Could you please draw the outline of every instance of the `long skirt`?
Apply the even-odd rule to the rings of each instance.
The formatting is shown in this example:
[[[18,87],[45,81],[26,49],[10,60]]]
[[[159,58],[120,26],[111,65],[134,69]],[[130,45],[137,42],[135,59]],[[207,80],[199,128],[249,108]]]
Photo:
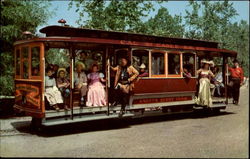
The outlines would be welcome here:
[[[208,107],[212,106],[212,100],[210,88],[210,80],[207,78],[202,78],[199,80],[200,86],[199,84],[199,89],[198,98],[196,98],[196,104],[203,106],[207,106]]]
[[[90,84],[89,87],[89,89],[87,95],[87,99],[86,106],[105,106],[106,104],[106,93],[103,85],[99,82],[95,82],[94,84]]]
[[[58,89],[52,88],[46,88],[45,92],[45,96],[47,99],[51,107],[52,106],[56,104],[60,104],[63,103],[63,99],[61,93]]]

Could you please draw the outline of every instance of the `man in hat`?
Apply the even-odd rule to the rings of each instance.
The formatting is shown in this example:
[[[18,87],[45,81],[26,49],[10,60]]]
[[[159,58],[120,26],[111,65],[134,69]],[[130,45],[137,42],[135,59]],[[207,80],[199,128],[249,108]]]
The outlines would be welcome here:
[[[114,88],[118,90],[119,98],[121,99],[119,99],[122,106],[121,105],[121,110],[119,115],[122,116],[124,113],[126,105],[128,104],[130,92],[131,92],[134,86],[134,82],[139,73],[138,72],[130,63],[130,62],[127,57],[123,57],[119,60],[121,60],[120,65],[119,65],[115,67],[110,67],[112,70],[116,72],[114,84]]]
[[[76,65],[76,71],[74,73],[74,82],[76,90],[80,91],[81,95],[81,105],[84,104],[85,104],[87,91],[87,77],[84,71],[85,69],[85,65],[81,62],[77,62]]]
[[[148,77],[149,76],[148,72],[146,72],[145,68],[146,70],[146,67],[144,63],[142,63],[139,67],[140,71],[139,72],[139,76],[137,77]]]
[[[231,79],[233,83],[232,88],[233,104],[238,105],[240,92],[240,86],[242,86],[244,78],[244,75],[243,70],[239,65],[238,59],[237,61],[236,59],[232,62],[234,63],[234,67],[228,67],[228,69],[231,73]]]

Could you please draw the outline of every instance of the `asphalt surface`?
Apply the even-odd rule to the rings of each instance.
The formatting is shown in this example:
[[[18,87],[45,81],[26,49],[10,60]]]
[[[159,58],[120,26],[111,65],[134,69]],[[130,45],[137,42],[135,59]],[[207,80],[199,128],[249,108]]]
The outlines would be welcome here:
[[[0,156],[3,157],[126,157],[137,157],[184,158],[216,158],[220,157],[227,158],[248,158],[249,138],[249,89],[244,87],[241,89],[240,106],[229,104],[226,110],[218,114],[199,112],[193,113],[134,119],[135,120],[109,120],[51,127],[44,129],[41,133],[36,133],[31,130],[29,126],[31,118],[27,117],[19,117],[15,118],[1,119],[1,127]]]

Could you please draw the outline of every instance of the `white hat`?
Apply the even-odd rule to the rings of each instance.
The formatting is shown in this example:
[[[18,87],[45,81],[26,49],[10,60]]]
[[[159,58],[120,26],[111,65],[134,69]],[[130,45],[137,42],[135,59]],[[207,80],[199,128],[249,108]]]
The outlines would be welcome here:
[[[205,60],[201,60],[201,63],[211,64],[210,61],[208,61],[204,59]]]
[[[145,64],[143,62],[139,67],[139,68],[144,69],[146,68]]]
[[[214,62],[212,61],[213,60],[209,61],[209,63],[213,68],[215,66]]]

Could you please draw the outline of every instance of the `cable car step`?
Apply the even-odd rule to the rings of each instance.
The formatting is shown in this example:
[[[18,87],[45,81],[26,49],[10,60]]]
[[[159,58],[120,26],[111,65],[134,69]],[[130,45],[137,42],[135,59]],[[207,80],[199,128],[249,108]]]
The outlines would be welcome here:
[[[213,103],[213,105],[209,107],[212,109],[216,108],[225,109],[226,108],[226,104],[224,103]],[[206,106],[202,106],[198,105],[194,107],[193,108],[193,109],[198,110],[198,109],[202,109],[206,108]]]
[[[44,126],[50,126],[66,124],[70,123],[74,123],[87,121],[102,120],[106,119],[123,118],[129,118],[134,116],[134,114],[130,113],[126,113],[121,117],[119,117],[119,114],[110,114],[109,116],[105,114],[92,115],[86,116],[82,117],[84,116],[79,117],[77,116],[73,118],[73,120],[69,118],[67,118],[67,120],[64,118],[53,119],[44,121],[42,124]]]
[[[96,106],[97,107],[92,106],[94,107],[74,107],[73,109],[73,113],[76,114],[92,113],[95,112],[105,112],[109,109],[105,106],[100,107]],[[46,118],[62,116],[67,116],[71,114],[71,110],[67,110],[67,111],[63,109],[59,110],[58,112],[54,110],[50,110],[46,111],[45,115],[46,117]],[[121,109],[120,106],[116,106],[114,107],[110,107],[110,111],[119,111]]]

